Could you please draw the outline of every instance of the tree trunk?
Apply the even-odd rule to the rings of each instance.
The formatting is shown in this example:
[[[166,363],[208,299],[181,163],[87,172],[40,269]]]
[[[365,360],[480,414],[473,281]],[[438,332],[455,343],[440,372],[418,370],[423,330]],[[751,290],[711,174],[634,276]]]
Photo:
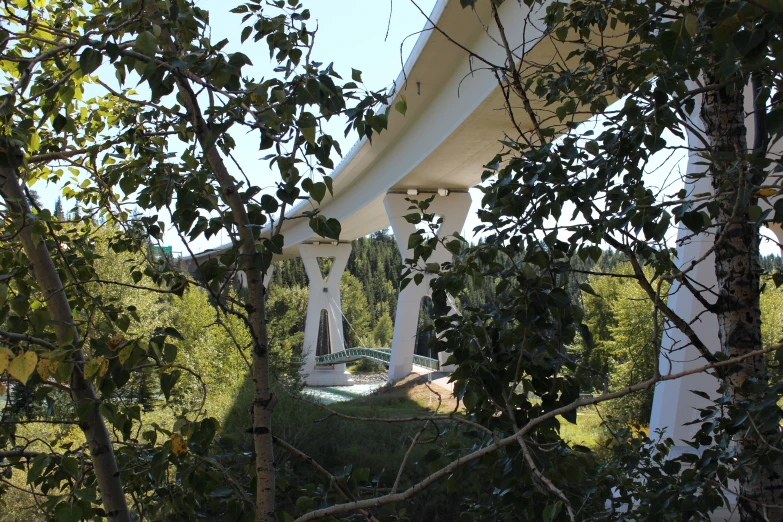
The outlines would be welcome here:
[[[182,98],[195,129],[197,138],[219,185],[224,200],[231,209],[241,241],[240,254],[238,258],[238,268],[246,273],[249,298],[246,306],[253,345],[252,372],[254,387],[254,399],[252,409],[252,429],[255,450],[257,491],[256,502],[256,522],[275,522],[275,474],[272,431],[272,411],[276,402],[270,386],[268,344],[263,279],[263,275],[257,264],[258,253],[249,219],[233,178],[228,171],[216,146],[209,144],[209,130],[200,110],[197,98],[187,79],[178,75],[176,81]]]
[[[103,418],[99,411],[100,402],[91,383],[83,378],[85,355],[79,350],[72,355],[75,363],[70,382],[72,399],[82,405],[90,404],[84,417],[80,419],[79,425],[85,436],[91,456],[95,475],[108,519],[115,522],[130,522],[130,516],[110,436]],[[31,265],[55,327],[56,338],[60,346],[76,345],[78,341],[78,332],[74,326],[73,315],[55,265],[43,239],[34,240],[29,220],[20,229],[18,235]],[[25,219],[31,212],[15,168],[5,166],[0,168],[0,194],[12,215],[21,220]]]
[[[747,195],[760,180],[756,180],[742,156],[747,154],[747,131],[744,111],[742,83],[738,82],[732,86],[704,93],[701,116],[709,142],[712,161],[710,169],[713,191],[719,204],[715,241],[715,268],[719,293],[717,307],[718,332],[722,352],[730,357],[737,357],[762,348],[760,302],[760,231],[748,214],[749,200]],[[783,521],[783,508],[775,507],[783,504],[783,462],[777,459],[774,467],[760,467],[758,463],[746,469],[740,484],[740,495],[738,506],[741,521]],[[748,378],[765,378],[764,356],[755,356],[736,366],[726,378],[732,401],[738,402],[749,399],[740,388]],[[764,443],[758,438],[765,435],[748,432],[745,438],[738,441],[738,451],[752,451]],[[705,81],[707,85],[719,84],[726,79],[717,76],[720,57],[712,55],[712,70],[705,71]]]

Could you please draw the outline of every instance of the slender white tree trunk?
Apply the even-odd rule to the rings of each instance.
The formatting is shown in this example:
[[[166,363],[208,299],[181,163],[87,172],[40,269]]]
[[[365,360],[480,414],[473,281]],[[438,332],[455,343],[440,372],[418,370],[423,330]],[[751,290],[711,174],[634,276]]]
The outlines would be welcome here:
[[[55,332],[59,346],[76,345],[79,338],[68,300],[53,260],[42,238],[34,240],[30,220],[24,221],[31,212],[15,168],[9,167],[0,167],[0,194],[12,216],[24,223],[17,233],[32,267],[52,320],[56,323]],[[114,522],[130,522],[130,516],[110,436],[103,418],[99,411],[100,402],[91,383],[83,378],[85,355],[79,349],[71,356],[75,363],[70,383],[72,399],[79,404],[79,412],[85,412],[79,420],[79,425],[85,436],[92,459],[93,467],[107,518]]]
[[[231,209],[241,242],[238,268],[246,274],[249,298],[246,306],[253,344],[252,375],[254,386],[254,399],[252,409],[252,426],[256,463],[256,522],[275,522],[275,474],[272,431],[272,411],[276,402],[270,386],[268,343],[264,294],[263,275],[257,264],[258,253],[246,209],[239,194],[233,178],[228,171],[216,146],[209,144],[209,130],[200,110],[196,96],[187,79],[178,76],[176,81],[182,98],[195,129],[197,138],[205,153],[206,159],[219,185],[223,199]]]
[[[737,357],[762,348],[760,301],[760,234],[758,226],[750,219],[748,213],[749,201],[746,195],[760,180],[755,179],[743,157],[748,151],[742,85],[737,84],[721,89],[704,93],[701,116],[710,145],[712,186],[719,205],[718,225],[715,231],[715,268],[718,286],[717,315],[721,350],[730,357]],[[740,481],[739,513],[742,521],[783,521],[783,463],[778,459],[774,465],[762,467],[757,463],[745,470],[745,478]],[[749,399],[740,388],[748,378],[763,378],[766,372],[763,355],[746,359],[730,371],[726,378],[733,401]],[[739,451],[752,450],[765,442],[759,439],[763,434],[750,432],[737,442]],[[716,85],[723,81],[709,71],[705,73],[706,85]],[[718,71],[720,57],[713,56],[712,70]]]

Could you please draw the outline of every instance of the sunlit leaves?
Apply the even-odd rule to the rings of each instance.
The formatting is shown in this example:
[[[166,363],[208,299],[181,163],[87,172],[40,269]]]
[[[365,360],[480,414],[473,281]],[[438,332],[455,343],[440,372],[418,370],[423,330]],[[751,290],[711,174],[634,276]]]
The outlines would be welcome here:
[[[16,356],[8,365],[8,373],[15,379],[22,383],[26,383],[35,370],[38,362],[38,357],[34,351],[30,350]]]
[[[171,435],[171,450],[173,454],[179,457],[185,455],[188,451],[188,447],[186,442],[182,435],[178,433],[174,432]]]
[[[9,362],[15,355],[9,349],[4,347],[0,347],[0,373],[4,372],[8,366]]]
[[[63,189],[63,201],[56,220],[45,207],[21,218],[3,215],[3,237],[10,238],[0,256],[2,271],[0,323],[8,331],[33,335],[58,348],[50,351],[24,341],[9,343],[0,354],[0,365],[13,380],[11,395],[24,384],[46,410],[42,417],[61,416],[76,429],[104,417],[112,438],[130,443],[114,449],[145,481],[127,481],[128,491],[146,499],[171,486],[165,499],[149,500],[170,510],[191,452],[209,452],[218,425],[193,409],[193,385],[199,379],[185,369],[203,332],[186,342],[169,325],[165,310],[189,285],[201,285],[211,296],[204,317],[225,309],[234,289],[227,283],[239,264],[268,271],[274,255],[282,255],[285,238],[267,227],[279,224],[281,206],[288,211],[306,199],[323,205],[334,189],[330,172],[341,153],[338,141],[323,132],[329,119],[343,117],[347,126],[371,137],[386,129],[391,92],[365,90],[360,71],[350,70],[345,81],[333,65],[310,60],[314,29],[306,25],[311,13],[294,2],[264,5],[252,1],[233,10],[242,18],[231,41],[212,41],[206,11],[188,2],[172,2],[156,5],[125,1],[76,11],[69,4],[37,2],[31,16],[41,27],[30,40],[28,25],[9,19],[0,32],[5,55],[12,58],[40,56],[29,85],[0,99],[7,137],[0,145],[0,163],[21,167],[24,155],[54,158],[25,165],[25,181],[45,180]],[[31,485],[63,495],[45,506],[44,518],[58,520],[95,518],[101,497],[86,447],[65,443],[31,464]],[[19,224],[32,224],[35,242],[48,246],[73,314],[71,334],[62,334],[62,323],[55,320],[16,235]],[[194,280],[155,248],[177,231],[192,240],[232,236],[252,230],[252,240],[221,251],[201,264]],[[207,156],[217,154],[228,164],[236,158],[237,136],[248,131],[267,155],[262,161],[281,176],[270,188],[255,185],[258,173],[233,171],[235,192],[221,185]],[[237,495],[213,488],[219,477],[202,475],[202,468],[192,477],[206,482],[187,492],[205,511],[209,505],[234,506]],[[341,224],[327,213],[314,210],[305,216],[315,233],[331,241],[340,240]],[[162,403],[182,416],[174,426],[142,422],[141,404]],[[259,80],[248,72],[259,42],[270,51],[275,69]],[[84,389],[93,386],[98,401],[76,399],[63,388],[84,377]],[[1,67],[9,85],[18,85],[26,61],[4,61]],[[195,120],[184,96],[183,80],[197,95],[203,121]],[[237,193],[246,212],[246,221],[226,205]],[[231,303],[235,315],[244,316],[248,311]],[[227,52],[238,42],[244,42],[243,52]],[[237,347],[221,345],[220,358]],[[239,316],[233,330],[246,332]],[[398,99],[397,110],[405,114],[404,98]],[[239,253],[244,248],[256,249],[245,257]],[[249,337],[240,339],[243,347],[253,343]],[[48,31],[56,24],[56,39]]]

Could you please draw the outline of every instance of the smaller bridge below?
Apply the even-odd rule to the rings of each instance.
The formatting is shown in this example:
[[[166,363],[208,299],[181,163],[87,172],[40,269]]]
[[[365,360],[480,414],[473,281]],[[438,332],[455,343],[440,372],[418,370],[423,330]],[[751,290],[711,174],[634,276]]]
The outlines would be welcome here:
[[[388,366],[391,361],[391,348],[349,348],[329,354],[315,357],[315,364],[320,365],[341,364],[354,361],[361,359],[367,359],[384,364]],[[419,355],[413,355],[413,364],[434,371],[440,371],[440,366],[438,359],[431,358]]]

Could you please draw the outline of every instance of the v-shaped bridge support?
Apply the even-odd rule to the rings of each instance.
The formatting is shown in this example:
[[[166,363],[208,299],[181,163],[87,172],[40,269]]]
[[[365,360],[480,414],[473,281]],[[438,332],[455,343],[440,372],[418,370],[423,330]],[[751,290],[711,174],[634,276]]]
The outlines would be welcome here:
[[[399,293],[394,329],[391,358],[389,366],[388,381],[392,383],[399,381],[411,373],[413,366],[417,327],[422,298],[430,295],[430,282],[432,276],[427,275],[420,285],[411,283]],[[427,212],[441,217],[443,221],[437,232],[439,237],[461,231],[471,206],[471,197],[469,193],[452,193],[446,196],[436,195]],[[384,203],[403,259],[412,258],[414,254],[408,248],[408,239],[417,229],[403,217],[415,211],[409,210],[411,203],[405,199],[425,200],[429,195],[409,196],[405,194],[387,194]],[[442,245],[439,245],[427,261],[441,263],[450,261],[452,256]],[[448,371],[443,365],[447,354],[438,354],[442,369]]]
[[[351,243],[335,244],[300,244],[300,252],[310,284],[303,349],[304,364],[302,371],[306,384],[315,386],[351,385],[350,375],[346,370],[346,364],[316,366],[315,362],[321,316],[324,310],[328,321],[329,353],[335,353],[345,350],[341,307],[340,282],[352,249]],[[318,258],[327,258],[332,260],[330,270],[323,274]]]

